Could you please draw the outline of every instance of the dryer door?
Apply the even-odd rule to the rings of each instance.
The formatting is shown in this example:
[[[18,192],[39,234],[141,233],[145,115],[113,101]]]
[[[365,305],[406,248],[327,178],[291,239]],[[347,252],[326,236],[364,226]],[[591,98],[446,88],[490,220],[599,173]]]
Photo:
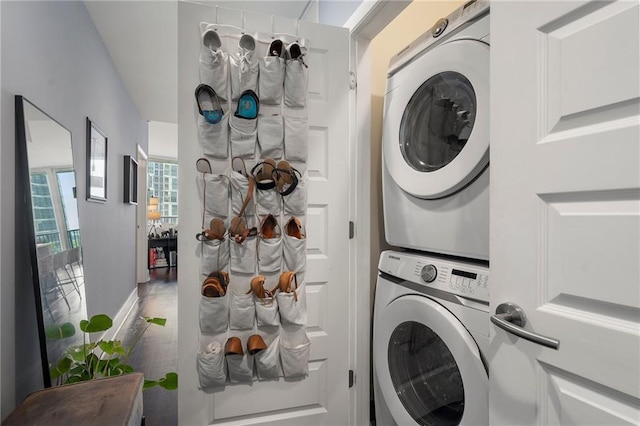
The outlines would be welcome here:
[[[386,94],[383,133],[383,152],[386,165],[394,181],[406,192],[418,198],[437,199],[453,194],[468,184],[488,166],[489,157],[489,46],[483,42],[472,40],[456,40],[439,46],[421,56],[389,79],[389,87],[397,86]]]
[[[398,298],[385,307],[377,323],[374,351],[374,362],[383,398],[396,423],[403,425],[414,424],[436,426],[488,424],[488,376],[481,359],[477,345],[471,335],[455,316],[445,308],[428,297],[407,294]]]

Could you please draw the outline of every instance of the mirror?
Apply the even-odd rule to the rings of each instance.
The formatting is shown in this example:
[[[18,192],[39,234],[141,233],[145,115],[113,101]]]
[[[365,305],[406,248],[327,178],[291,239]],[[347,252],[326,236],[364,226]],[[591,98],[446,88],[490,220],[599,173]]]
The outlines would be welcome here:
[[[85,298],[81,243],[76,194],[76,181],[70,132],[22,96],[16,96],[16,140],[17,169],[20,176],[26,211],[25,216],[29,217],[27,229],[31,261],[45,387],[51,387],[50,367],[55,365],[69,346],[83,344],[83,333],[76,330],[73,336],[63,339],[46,338],[52,333],[70,333],[68,323],[76,328],[81,320],[87,318]]]

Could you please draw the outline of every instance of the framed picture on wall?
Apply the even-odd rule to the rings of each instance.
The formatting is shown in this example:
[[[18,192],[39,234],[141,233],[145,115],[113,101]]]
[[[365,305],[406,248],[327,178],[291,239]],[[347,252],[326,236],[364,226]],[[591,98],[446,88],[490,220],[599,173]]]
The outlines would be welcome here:
[[[100,130],[87,116],[86,123],[87,138],[86,157],[87,162],[86,167],[86,199],[89,201],[102,202],[106,202],[107,198],[107,157],[108,139],[105,133]]]
[[[137,201],[138,163],[132,156],[126,155],[124,157],[124,203],[128,203],[130,204],[137,205]]]

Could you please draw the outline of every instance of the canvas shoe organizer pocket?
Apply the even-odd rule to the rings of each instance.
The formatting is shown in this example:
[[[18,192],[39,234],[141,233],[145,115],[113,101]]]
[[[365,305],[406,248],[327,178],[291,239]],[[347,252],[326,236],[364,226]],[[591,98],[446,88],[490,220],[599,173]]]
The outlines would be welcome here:
[[[203,48],[200,53],[199,66],[200,82],[209,86],[215,91],[217,96],[222,100],[226,100],[228,97],[227,93],[228,89],[228,71],[229,67],[228,54],[220,50],[213,51],[207,48]]]
[[[249,383],[253,382],[253,361],[254,357],[246,353],[244,355],[232,354],[226,355],[227,366],[228,370],[229,379],[231,383]]]
[[[225,332],[229,324],[229,297],[228,293],[223,296],[215,297],[207,297],[202,294],[199,307],[199,315],[200,329],[203,334],[211,335]]]
[[[256,314],[255,306],[253,298],[253,294],[237,294],[232,292],[231,297],[230,318],[229,325],[232,330],[249,330],[253,328]]]
[[[285,269],[296,272],[304,272],[306,268],[306,264],[307,250],[306,251],[307,242],[306,235],[301,239],[286,234],[283,236],[284,256]]]
[[[259,327],[272,326],[280,326],[280,320],[278,308],[277,298],[271,297],[266,297],[262,299],[254,296],[257,323]]]
[[[291,161],[297,161],[306,162],[308,155],[308,117],[284,116],[284,136],[285,158]]]
[[[246,119],[232,115],[229,120],[230,124],[230,130],[231,152],[234,157],[249,158],[253,158],[254,156],[257,134],[257,118],[251,119]]]
[[[260,59],[259,66],[259,80],[258,85],[260,100],[261,103],[272,105],[280,105],[282,97],[285,74],[285,61],[283,58],[275,56],[268,56]]]
[[[298,179],[298,183],[293,192],[283,198],[284,209],[285,215],[302,216],[306,215],[307,209],[308,178],[308,173],[306,170]]]
[[[224,241],[217,240],[201,241],[202,247],[201,274],[205,276],[214,271],[225,270],[229,264],[229,241],[225,239]]]
[[[198,136],[202,149],[203,154],[218,159],[225,159],[228,157],[229,135],[229,128],[228,124],[229,120],[229,113],[225,114],[220,122],[216,124],[212,124],[206,121],[202,115],[198,115]]]
[[[258,241],[258,251],[257,255],[258,259],[258,269],[261,274],[277,272],[281,270],[282,264],[282,250],[283,240],[281,236],[278,236],[273,238],[266,238],[260,237]]]
[[[280,354],[284,375],[286,378],[305,376],[308,374],[308,368],[311,343],[303,327],[293,332],[282,331],[280,337]]]
[[[261,156],[264,158],[282,158],[283,154],[283,145],[284,135],[283,120],[282,116],[278,114],[264,115],[260,114],[258,117],[257,136],[261,151]]]
[[[198,188],[204,210],[204,217],[215,217],[226,218],[228,215],[229,185],[229,181],[226,175],[220,175],[208,173],[198,173]]]
[[[241,243],[236,242],[235,239],[230,239],[230,267],[232,272],[239,273],[254,274],[255,272],[257,254],[256,251],[256,236],[252,237],[249,237]]]
[[[231,97],[234,102],[238,100],[243,92],[247,90],[257,91],[259,67],[259,61],[243,61],[233,56],[229,57],[231,80]]]
[[[256,190],[256,197],[257,211],[258,215],[263,216],[268,214],[272,214],[277,217],[279,217],[282,209],[282,198],[277,192],[274,188],[266,190],[262,190],[258,188]]]
[[[280,361],[280,339],[278,335],[267,347],[267,348],[259,352],[254,355],[257,375],[259,380],[277,379],[283,375],[283,373]]]
[[[224,340],[221,341],[218,339],[202,336],[197,354],[197,370],[201,389],[217,387],[221,387],[226,384],[227,376],[227,371],[224,352]]]
[[[248,177],[238,172],[234,171],[230,172],[231,190],[231,207],[233,216],[240,214],[245,200],[247,196],[250,186]],[[245,217],[253,215],[255,210],[253,202],[249,202],[246,207],[243,213]]]
[[[306,105],[308,86],[308,68],[299,61],[297,60],[288,60],[286,64],[284,83],[284,102],[287,107],[300,108],[304,108]]]
[[[296,289],[295,293],[291,292],[287,293],[279,291],[276,295],[281,322],[284,325],[293,325],[302,326],[306,325],[307,318],[306,305],[306,286],[304,283]]]

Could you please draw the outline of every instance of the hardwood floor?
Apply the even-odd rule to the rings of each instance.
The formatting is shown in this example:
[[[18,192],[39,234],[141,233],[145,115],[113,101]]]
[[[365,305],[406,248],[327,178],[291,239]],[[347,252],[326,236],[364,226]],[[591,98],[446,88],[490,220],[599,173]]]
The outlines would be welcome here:
[[[169,372],[177,372],[178,367],[177,348],[177,268],[161,268],[150,270],[151,281],[138,285],[138,306],[131,313],[122,328],[120,336],[125,346],[130,346],[148,323],[140,319],[141,316],[166,318],[166,327],[151,325],[139,340],[129,360],[135,371],[144,373],[145,379],[157,380]],[[155,387],[144,391],[144,413],[147,426],[170,426],[177,425],[177,391],[168,391],[160,387]]]

